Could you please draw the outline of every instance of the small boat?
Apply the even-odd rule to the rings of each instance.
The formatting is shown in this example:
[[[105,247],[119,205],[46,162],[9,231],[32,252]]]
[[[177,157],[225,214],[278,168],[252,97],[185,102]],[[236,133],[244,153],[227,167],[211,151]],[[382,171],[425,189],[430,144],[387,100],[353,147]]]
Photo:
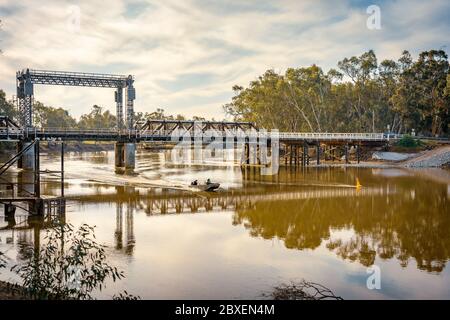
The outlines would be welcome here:
[[[218,183],[209,183],[205,184],[191,184],[191,188],[195,188],[199,190],[209,192],[214,191],[220,187],[220,184]]]

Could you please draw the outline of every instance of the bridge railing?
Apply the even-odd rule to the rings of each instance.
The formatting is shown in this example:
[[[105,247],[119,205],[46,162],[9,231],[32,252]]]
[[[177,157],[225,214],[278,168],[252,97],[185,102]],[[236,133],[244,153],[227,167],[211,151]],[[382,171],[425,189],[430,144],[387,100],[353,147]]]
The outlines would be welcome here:
[[[141,136],[138,130],[134,130],[124,129],[120,130],[108,128],[89,129],[67,128],[47,127],[45,128],[28,128],[23,131],[23,135],[31,137],[36,136],[40,136],[44,135],[50,138],[53,136],[55,137],[62,136],[92,136],[101,138],[102,137],[106,138],[111,137],[122,137],[127,136],[131,138],[137,138]]]
[[[114,129],[105,128],[91,129],[66,128],[49,127],[45,128],[30,128],[28,132],[30,133],[34,132],[45,133],[53,134],[51,133],[71,133],[78,134],[76,133],[91,134],[107,134],[109,135],[114,134],[118,134],[118,130]],[[127,132],[130,130],[126,130]]]
[[[128,136],[136,138],[169,137],[177,130],[147,130],[123,129],[119,131],[116,129],[107,128],[89,129],[67,128],[48,127],[46,128],[33,128],[21,129],[9,128],[8,134],[13,135],[35,136],[42,135],[50,136],[78,135],[103,136],[107,137],[116,136]],[[300,132],[279,132],[278,136],[280,140],[320,140],[322,141],[345,140],[378,141],[389,140],[390,137],[382,133],[322,133]],[[218,131],[214,129],[219,135],[225,136],[227,133],[241,137],[251,136],[258,133],[252,130],[247,132],[231,129],[224,129],[224,131]]]
[[[288,132],[290,133],[283,132],[279,132],[279,139],[300,139],[323,140],[372,140],[377,141],[386,139],[383,133],[309,133],[305,132],[300,133]]]

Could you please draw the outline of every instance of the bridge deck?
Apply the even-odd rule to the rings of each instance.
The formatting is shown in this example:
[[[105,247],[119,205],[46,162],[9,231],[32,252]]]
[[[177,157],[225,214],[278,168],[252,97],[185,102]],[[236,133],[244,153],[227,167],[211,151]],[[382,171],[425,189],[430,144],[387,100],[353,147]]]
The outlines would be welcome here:
[[[39,128],[24,130],[20,129],[0,128],[0,140],[17,140],[38,138],[42,140],[86,141],[111,141],[160,142],[177,141],[174,130],[159,130],[155,131],[145,130],[124,130],[120,131],[112,129],[96,129],[92,130],[51,128]],[[291,133],[281,132],[277,134],[279,141],[292,143],[305,141],[310,142],[320,141],[323,142],[344,142],[349,141],[355,142],[379,143],[387,140],[383,133]],[[231,130],[225,128],[222,130],[217,130],[209,131],[209,134],[214,133],[212,138],[206,138],[207,142],[215,140],[223,140],[228,136],[232,136],[236,140],[246,137],[255,138],[256,131],[245,133],[243,131]],[[268,140],[274,139],[268,134]],[[183,134],[179,132],[180,139]],[[192,139],[195,137],[187,135]]]

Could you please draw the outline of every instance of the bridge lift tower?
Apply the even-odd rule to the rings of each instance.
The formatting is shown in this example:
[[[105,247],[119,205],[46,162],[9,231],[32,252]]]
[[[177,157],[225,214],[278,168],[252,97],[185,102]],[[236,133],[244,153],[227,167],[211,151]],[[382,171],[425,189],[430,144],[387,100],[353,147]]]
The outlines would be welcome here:
[[[106,74],[54,71],[24,69],[16,73],[17,95],[19,112],[21,116],[20,125],[24,128],[28,128],[33,127],[33,108],[34,84],[92,87],[115,88],[115,96],[117,120],[117,128],[120,130],[125,128],[132,129],[134,124],[134,101],[136,97],[135,89],[133,85],[134,79],[132,75],[127,76]],[[123,93],[125,89],[126,98],[126,118],[123,117]]]

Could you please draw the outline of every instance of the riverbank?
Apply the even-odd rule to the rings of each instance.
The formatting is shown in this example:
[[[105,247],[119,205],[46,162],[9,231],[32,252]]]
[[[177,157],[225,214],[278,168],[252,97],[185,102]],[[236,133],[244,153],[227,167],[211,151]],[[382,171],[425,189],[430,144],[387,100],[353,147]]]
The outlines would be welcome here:
[[[373,152],[371,160],[364,161],[360,163],[351,163],[347,164],[341,163],[336,164],[334,163],[326,163],[316,166],[319,167],[348,167],[371,168],[440,168],[448,168],[450,164],[450,145],[447,145],[438,147],[428,150],[420,151],[415,153],[399,152],[385,152],[377,151]]]

